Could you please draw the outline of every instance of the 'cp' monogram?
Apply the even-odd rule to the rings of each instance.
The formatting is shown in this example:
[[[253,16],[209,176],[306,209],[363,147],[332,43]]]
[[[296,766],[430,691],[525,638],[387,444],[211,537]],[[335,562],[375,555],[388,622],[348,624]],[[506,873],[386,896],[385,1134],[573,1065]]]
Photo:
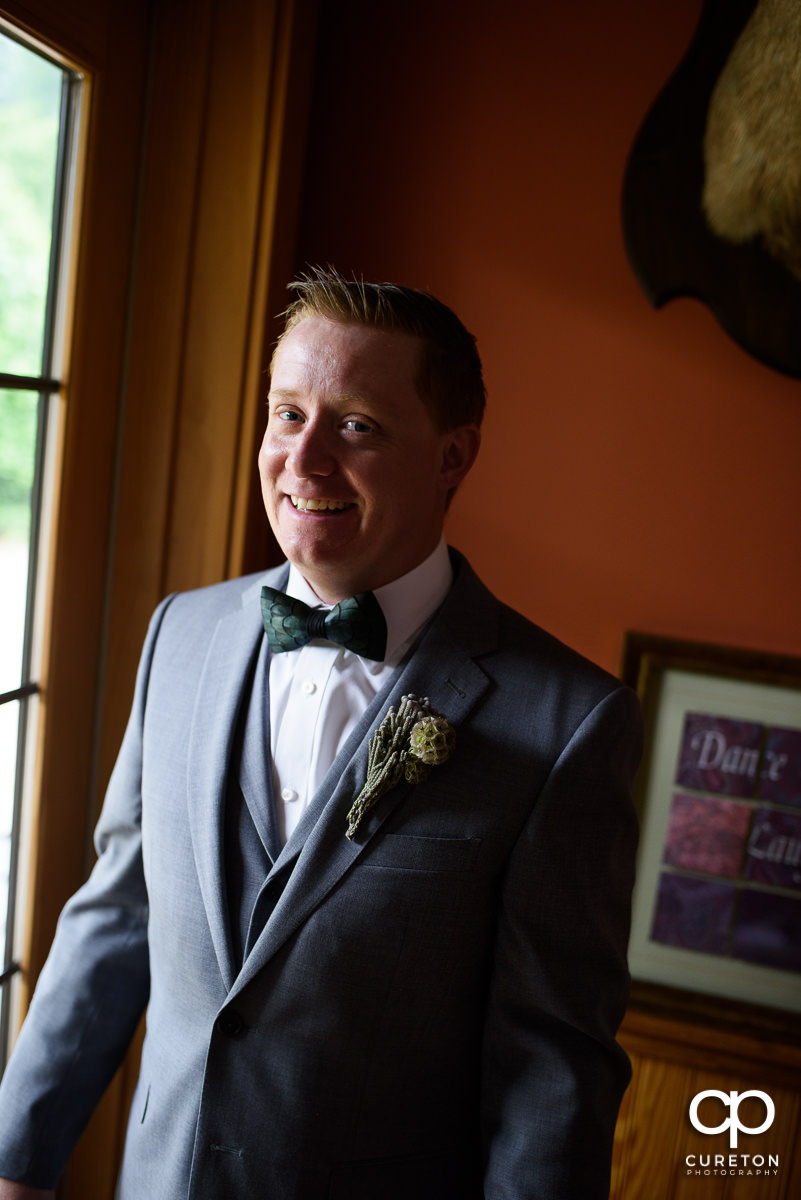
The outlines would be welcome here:
[[[691,1122],[699,1132],[711,1135],[730,1129],[729,1141],[731,1150],[737,1148],[739,1131],[757,1134],[763,1133],[772,1125],[775,1114],[775,1108],[771,1097],[759,1090],[752,1090],[741,1093],[733,1091],[728,1094],[718,1090],[710,1089],[697,1094],[690,1103],[689,1114]],[[731,1115],[716,1127],[710,1127],[701,1123],[698,1116],[698,1109],[702,1101],[709,1097],[716,1097],[731,1110]],[[762,1101],[766,1110],[766,1118],[759,1127],[749,1127],[742,1124],[739,1119],[739,1108],[741,1101],[749,1097],[756,1097]]]

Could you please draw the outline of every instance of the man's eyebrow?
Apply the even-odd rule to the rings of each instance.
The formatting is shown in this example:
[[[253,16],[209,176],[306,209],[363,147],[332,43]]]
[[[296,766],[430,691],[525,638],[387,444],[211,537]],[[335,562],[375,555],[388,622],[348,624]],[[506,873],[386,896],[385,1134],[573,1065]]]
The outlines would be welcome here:
[[[359,407],[374,406],[376,402],[363,393],[345,391],[330,397],[333,403],[343,406],[355,405]],[[304,393],[292,388],[271,388],[268,394],[268,398],[281,400],[302,398]]]

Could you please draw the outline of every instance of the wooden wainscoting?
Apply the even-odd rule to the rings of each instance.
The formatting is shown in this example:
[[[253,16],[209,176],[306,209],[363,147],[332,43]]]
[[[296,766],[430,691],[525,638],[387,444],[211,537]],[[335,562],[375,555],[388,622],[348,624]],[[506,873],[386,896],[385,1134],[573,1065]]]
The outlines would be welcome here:
[[[631,1007],[618,1038],[632,1060],[633,1078],[623,1102],[616,1131],[611,1196],[614,1200],[795,1200],[801,1195],[801,1049],[792,1018],[787,1022],[766,1020],[762,1027],[744,1016],[740,1021],[722,1001],[718,1021],[711,1003],[703,1019]],[[739,1134],[737,1150],[730,1150],[728,1134],[706,1135],[696,1131],[689,1120],[689,1106],[696,1093],[711,1089],[729,1092],[765,1091],[776,1105],[773,1126],[762,1135]],[[777,1174],[688,1175],[687,1156],[714,1156],[734,1154],[757,1156],[779,1156]],[[757,1126],[764,1120],[765,1108],[757,1098],[742,1101],[740,1116],[743,1124]],[[700,1113],[705,1123],[721,1123],[729,1114],[720,1101],[709,1099]]]

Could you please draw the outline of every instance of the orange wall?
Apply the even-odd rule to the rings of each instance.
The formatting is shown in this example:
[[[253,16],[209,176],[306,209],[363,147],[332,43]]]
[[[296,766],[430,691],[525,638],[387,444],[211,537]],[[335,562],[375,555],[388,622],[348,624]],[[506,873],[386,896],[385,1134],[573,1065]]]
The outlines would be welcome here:
[[[801,655],[801,558],[798,533],[801,432],[801,384],[758,364],[729,340],[703,305],[683,299],[656,313],[639,290],[624,253],[619,212],[621,182],[629,149],[644,114],[686,50],[702,7],[700,0],[621,0],[460,5],[443,0],[407,0],[403,5],[377,5],[371,0],[325,0],[298,262],[331,262],[341,269],[427,288],[452,305],[479,340],[490,399],[481,457],[450,514],[448,533],[498,595],[609,669],[616,669],[626,628]]]

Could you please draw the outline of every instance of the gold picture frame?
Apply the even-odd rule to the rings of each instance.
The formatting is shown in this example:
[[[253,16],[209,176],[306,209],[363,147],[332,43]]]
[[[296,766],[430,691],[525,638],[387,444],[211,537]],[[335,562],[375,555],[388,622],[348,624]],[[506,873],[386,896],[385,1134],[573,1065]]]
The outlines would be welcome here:
[[[801,1038],[801,659],[632,632],[625,634],[620,677],[638,692],[643,708],[647,741],[635,793],[641,828],[629,958],[633,981],[633,1002],[641,1007],[688,1011],[696,1016]]]

